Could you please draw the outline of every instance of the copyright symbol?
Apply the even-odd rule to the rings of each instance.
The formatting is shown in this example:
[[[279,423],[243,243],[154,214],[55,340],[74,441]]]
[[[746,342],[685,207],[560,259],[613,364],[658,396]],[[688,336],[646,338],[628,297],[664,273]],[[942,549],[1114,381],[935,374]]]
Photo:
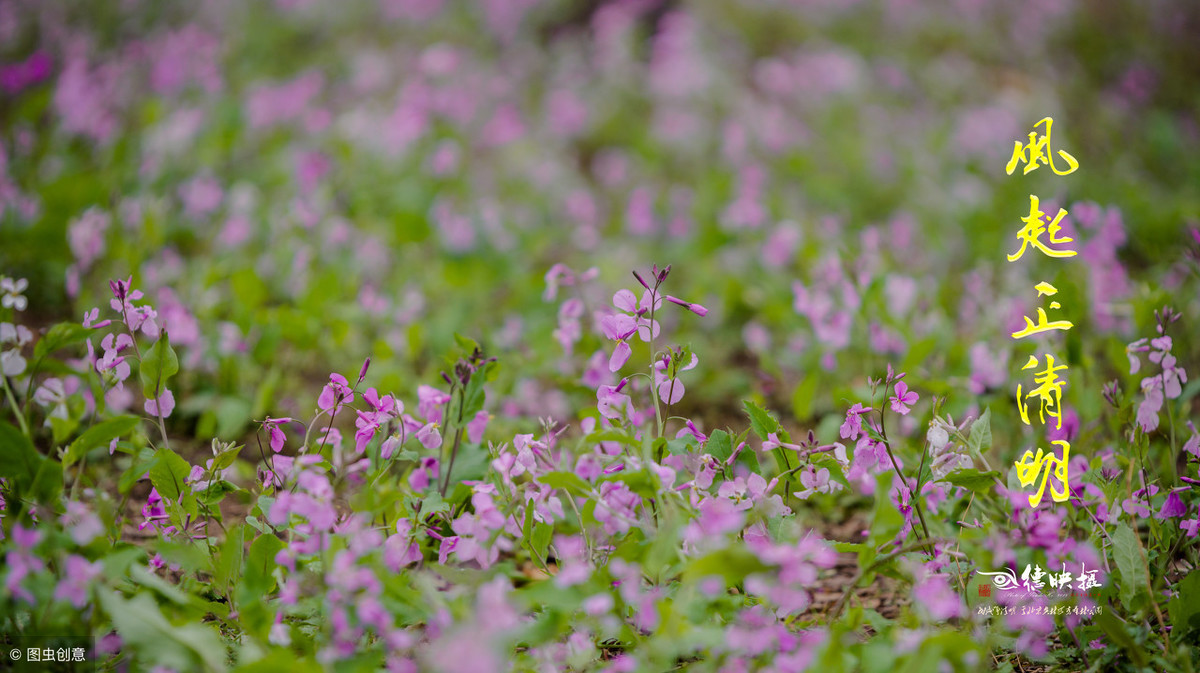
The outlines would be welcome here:
[[[21,657],[21,649],[11,649],[9,654],[11,659],[15,660],[19,660]]]

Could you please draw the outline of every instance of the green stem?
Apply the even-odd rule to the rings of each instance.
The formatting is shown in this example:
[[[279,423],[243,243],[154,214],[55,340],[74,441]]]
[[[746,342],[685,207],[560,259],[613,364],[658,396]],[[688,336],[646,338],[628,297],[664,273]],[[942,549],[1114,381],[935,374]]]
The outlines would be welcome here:
[[[0,376],[0,383],[2,383],[7,398],[13,409],[22,433],[28,438],[32,439],[25,417],[17,403],[11,388],[8,382],[7,376]]]

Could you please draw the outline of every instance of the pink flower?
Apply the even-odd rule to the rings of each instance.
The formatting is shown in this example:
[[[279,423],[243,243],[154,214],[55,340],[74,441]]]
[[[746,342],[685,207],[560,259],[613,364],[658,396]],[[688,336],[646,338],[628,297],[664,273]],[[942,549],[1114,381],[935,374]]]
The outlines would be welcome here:
[[[844,422],[840,428],[840,437],[844,439],[855,440],[862,431],[861,414],[871,411],[872,407],[865,407],[861,403],[857,403],[848,410]]]
[[[900,381],[895,384],[895,395],[890,398],[891,404],[891,408],[896,412],[902,415],[907,415],[910,410],[910,405],[915,404],[920,397],[914,392],[909,391],[906,382]]]
[[[144,408],[147,414],[152,416],[165,418],[170,416],[175,406],[175,400],[173,394],[170,390],[164,390],[158,398],[147,399],[144,404]]]
[[[914,602],[931,620],[940,621],[965,616],[965,608],[961,597],[954,591],[945,575],[934,573],[914,587]]]
[[[277,453],[281,451],[286,440],[286,436],[279,426],[282,423],[293,422],[290,417],[272,418],[268,417],[263,423],[263,427],[267,429],[269,433],[269,443],[272,450]]]
[[[100,574],[102,569],[100,562],[89,562],[83,557],[76,555],[70,555],[66,561],[64,572],[64,579],[60,581],[56,588],[54,596],[55,600],[67,600],[78,609],[83,609],[89,602],[89,587],[92,581]]]
[[[1180,498],[1178,490],[1187,490],[1188,486],[1171,491],[1159,512],[1157,513],[1156,518],[1162,519],[1171,518],[1178,518],[1184,516],[1187,512],[1187,508]]]
[[[335,407],[353,402],[354,395],[348,384],[347,379],[338,373],[331,373],[329,382],[324,387],[318,399],[318,407],[321,411],[336,410]]]

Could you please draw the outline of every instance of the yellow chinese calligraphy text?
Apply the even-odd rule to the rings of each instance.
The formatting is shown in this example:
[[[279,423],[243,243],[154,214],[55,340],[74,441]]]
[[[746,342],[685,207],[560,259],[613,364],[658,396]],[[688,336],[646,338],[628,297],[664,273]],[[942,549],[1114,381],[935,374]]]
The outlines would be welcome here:
[[[1030,507],[1037,508],[1043,497],[1047,482],[1052,472],[1057,481],[1061,483],[1061,489],[1051,485],[1051,494],[1054,502],[1065,502],[1069,496],[1069,458],[1070,446],[1068,442],[1057,439],[1054,443],[1062,448],[1062,457],[1055,457],[1052,452],[1048,453],[1038,447],[1036,455],[1028,449],[1015,465],[1019,482],[1023,486],[1033,485],[1041,476],[1041,482],[1036,494],[1029,496]]]
[[[1067,369],[1067,365],[1056,365],[1053,355],[1046,354],[1046,368],[1035,375],[1035,383],[1040,385],[1022,397],[1022,387],[1019,383],[1016,396],[1021,418],[1026,425],[1030,425],[1028,414],[1028,406],[1024,400],[1030,397],[1037,397],[1040,401],[1039,418],[1044,425],[1047,415],[1057,419],[1056,429],[1061,429],[1062,420],[1061,405],[1061,391],[1066,382],[1058,377],[1058,371]],[[1033,368],[1039,365],[1038,357],[1031,355],[1027,363],[1021,370]]]
[[[1055,329],[1064,330],[1069,330],[1074,324],[1066,320],[1049,321],[1044,308],[1037,308],[1038,320],[1036,324],[1027,316],[1023,317],[1026,324],[1025,328],[1012,334],[1013,339],[1019,339],[1031,335]],[[1038,296],[1052,296],[1057,293],[1057,289],[1052,285],[1044,281],[1035,286],[1038,291]],[[1062,308],[1058,301],[1053,301],[1049,304],[1051,309]]]
[[[1059,223],[1068,212],[1061,208],[1047,227],[1043,219],[1047,215],[1039,208],[1039,197],[1030,194],[1031,207],[1029,215],[1021,219],[1026,225],[1016,234],[1021,243],[1020,250],[1007,256],[1008,261],[1013,262],[1019,260],[1026,251],[1027,246],[1031,245],[1050,257],[1060,258],[1075,256],[1078,252],[1067,249],[1054,249],[1049,247],[1041,240],[1042,234],[1049,234],[1048,242],[1054,244],[1060,244],[1072,242],[1072,238],[1064,237],[1060,238],[1056,235],[1061,229]]]
[[[1014,151],[1010,160],[1006,167],[1006,173],[1010,176],[1021,161],[1027,163],[1022,174],[1027,174],[1039,167],[1039,163],[1048,164],[1056,175],[1067,175],[1078,169],[1078,162],[1073,156],[1060,149],[1057,154],[1067,163],[1067,170],[1059,170],[1054,163],[1053,151],[1051,147],[1051,129],[1053,121],[1049,116],[1039,121],[1033,126],[1045,125],[1045,132],[1039,137],[1036,131],[1029,132],[1029,142],[1024,145],[1019,141],[1015,141]]]

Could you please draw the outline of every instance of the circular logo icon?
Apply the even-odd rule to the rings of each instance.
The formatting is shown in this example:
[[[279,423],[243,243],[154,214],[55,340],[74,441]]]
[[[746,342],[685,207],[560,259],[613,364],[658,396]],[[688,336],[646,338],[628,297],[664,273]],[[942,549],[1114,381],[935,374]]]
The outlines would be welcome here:
[[[15,648],[11,650],[9,654],[11,659],[15,660],[19,660],[21,657],[21,650]]]

